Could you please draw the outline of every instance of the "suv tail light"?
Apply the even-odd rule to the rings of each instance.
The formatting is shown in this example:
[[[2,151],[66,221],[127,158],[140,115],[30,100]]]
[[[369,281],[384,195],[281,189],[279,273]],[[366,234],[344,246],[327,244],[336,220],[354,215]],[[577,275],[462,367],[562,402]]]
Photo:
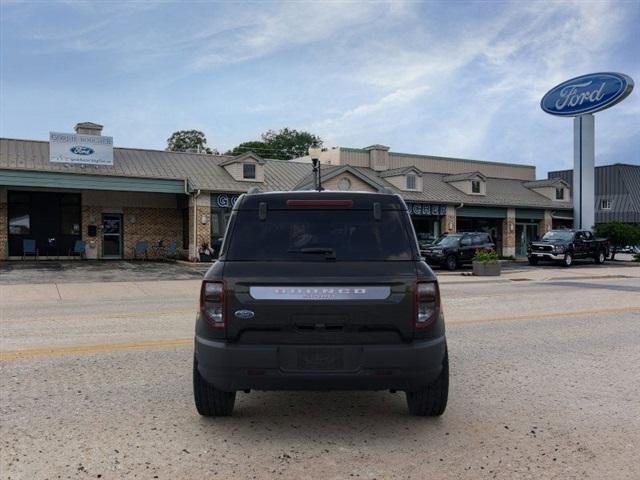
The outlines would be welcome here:
[[[200,304],[201,315],[205,322],[214,328],[225,328],[225,290],[223,282],[217,282],[203,281],[201,289]]]
[[[428,281],[420,282],[420,281],[416,283],[416,311],[415,324],[416,328],[423,328],[427,327],[438,317],[440,308],[440,300],[437,282],[433,281]]]

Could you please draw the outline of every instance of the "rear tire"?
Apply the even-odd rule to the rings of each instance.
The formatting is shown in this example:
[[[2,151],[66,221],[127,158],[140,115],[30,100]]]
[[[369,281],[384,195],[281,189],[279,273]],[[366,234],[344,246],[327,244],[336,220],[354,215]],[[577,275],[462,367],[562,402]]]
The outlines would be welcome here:
[[[565,267],[569,267],[571,266],[573,262],[573,258],[571,254],[572,253],[566,253],[563,260],[562,261],[562,265]]]
[[[533,266],[538,265],[539,259],[534,257],[528,257],[528,260],[529,264]]]
[[[595,263],[598,264],[604,264],[604,263],[606,259],[606,255],[604,251],[598,251],[594,259]]]
[[[439,416],[443,414],[446,408],[448,399],[449,379],[449,372],[448,353],[445,349],[445,355],[441,371],[437,378],[428,385],[424,390],[413,392],[405,392],[409,413],[418,416]]]
[[[456,270],[457,266],[457,261],[455,256],[454,255],[450,255],[446,258],[445,263],[444,267],[448,269],[446,270],[452,271]]]
[[[194,397],[196,408],[199,414],[203,416],[231,416],[233,411],[236,397],[236,392],[225,392],[217,389],[207,382],[199,373],[196,360],[194,356],[193,369],[193,383]]]

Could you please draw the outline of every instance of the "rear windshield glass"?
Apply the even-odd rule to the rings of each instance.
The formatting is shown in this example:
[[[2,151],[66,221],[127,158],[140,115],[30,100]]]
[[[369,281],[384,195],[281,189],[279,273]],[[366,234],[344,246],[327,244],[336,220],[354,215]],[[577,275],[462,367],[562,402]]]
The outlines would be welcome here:
[[[438,238],[434,243],[434,245],[445,247],[457,246],[459,241],[461,237],[457,236],[446,235]]]
[[[555,240],[568,241],[572,240],[573,236],[573,232],[569,231],[549,231],[543,236],[543,240],[548,240],[550,241]]]
[[[374,220],[373,210],[283,210],[269,211],[266,220],[260,222],[257,211],[241,211],[234,213],[236,217],[228,241],[227,260],[240,261],[363,261],[371,260],[398,261],[411,260],[413,256],[409,233],[405,225],[409,220],[406,211],[383,211],[380,221]]]

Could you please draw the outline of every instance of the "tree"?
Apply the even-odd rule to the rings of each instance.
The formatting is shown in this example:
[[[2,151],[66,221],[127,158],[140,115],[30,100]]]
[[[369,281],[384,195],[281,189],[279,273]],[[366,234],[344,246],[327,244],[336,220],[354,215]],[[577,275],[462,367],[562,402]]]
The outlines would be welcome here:
[[[322,142],[321,138],[306,131],[298,131],[294,129],[284,128],[278,131],[270,130],[261,135],[262,141],[256,141],[244,142],[226,153],[229,155],[237,155],[250,150],[263,157],[278,159],[287,160],[307,155],[309,147],[314,146],[321,146]]]
[[[217,154],[218,152],[210,148],[206,145],[207,141],[204,132],[197,130],[181,130],[173,133],[169,139],[167,139],[167,151],[188,152],[192,152],[212,154]]]
[[[266,146],[264,142],[258,141],[250,141],[248,142],[244,142],[235,147],[231,150],[227,151],[225,154],[235,156],[251,151],[262,157],[270,157]]]
[[[609,222],[611,223],[600,224],[596,225],[594,229],[596,236],[604,237],[608,239],[611,245],[611,259],[613,260],[618,249],[627,245],[635,245],[640,243],[640,226],[636,225],[619,222]]]

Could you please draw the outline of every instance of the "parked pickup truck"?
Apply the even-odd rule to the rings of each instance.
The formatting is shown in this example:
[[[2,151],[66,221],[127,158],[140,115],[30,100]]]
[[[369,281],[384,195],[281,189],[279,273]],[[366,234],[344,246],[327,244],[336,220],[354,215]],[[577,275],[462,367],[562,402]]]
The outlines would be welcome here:
[[[394,194],[324,192],[254,193],[242,195],[234,205],[219,257],[206,274],[201,288],[200,307],[196,320],[193,377],[195,404],[198,412],[205,416],[226,416],[232,413],[237,391],[256,390],[378,390],[405,391],[410,414],[435,417],[443,413],[447,404],[449,373],[444,321],[437,278],[421,257],[407,208],[402,198]]]
[[[608,241],[605,239],[596,239],[590,231],[582,230],[553,230],[546,233],[540,241],[530,242],[527,254],[530,265],[536,265],[539,261],[548,260],[559,262],[566,267],[570,267],[573,263],[573,259],[592,259],[598,264],[603,264],[608,254]]]

